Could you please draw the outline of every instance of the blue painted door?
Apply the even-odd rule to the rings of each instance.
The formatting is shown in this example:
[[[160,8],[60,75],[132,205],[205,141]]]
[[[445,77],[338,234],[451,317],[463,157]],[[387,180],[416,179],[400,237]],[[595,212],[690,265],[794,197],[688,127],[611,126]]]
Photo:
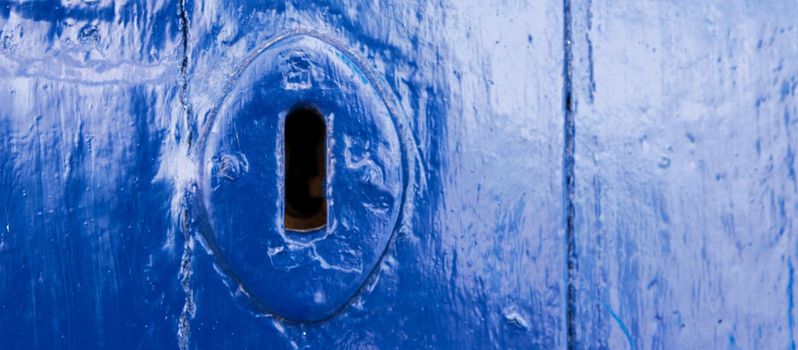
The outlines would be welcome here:
[[[575,345],[580,348],[671,349],[795,349],[794,270],[797,255],[798,201],[795,152],[798,148],[798,64],[796,3],[785,1],[674,1],[658,3],[605,3],[577,0],[572,7],[572,93],[574,97],[574,231],[578,258]]]
[[[0,340],[3,348],[492,348],[551,348],[565,346],[564,257],[562,214],[562,65],[563,11],[561,2],[488,4],[343,2],[339,3],[199,2],[118,3],[90,1],[55,3],[5,3],[1,8],[3,48],[0,65],[2,112],[0,271]],[[325,191],[328,210],[326,227],[312,232],[290,232],[285,219],[285,118],[298,103],[313,105],[324,118],[327,141]]]
[[[155,348],[520,348],[794,348],[793,284],[798,190],[796,183],[798,49],[795,45],[797,5],[786,2],[692,2],[595,4],[588,0],[495,2],[258,2],[188,1],[121,2],[117,1],[0,2],[0,349]],[[299,135],[317,141],[293,143],[292,120],[300,120]]]

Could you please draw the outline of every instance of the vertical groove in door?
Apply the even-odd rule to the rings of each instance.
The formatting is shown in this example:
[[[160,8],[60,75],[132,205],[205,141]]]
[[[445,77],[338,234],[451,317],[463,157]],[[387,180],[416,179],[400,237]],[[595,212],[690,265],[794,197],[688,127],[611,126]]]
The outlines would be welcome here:
[[[575,183],[574,174],[574,136],[575,132],[574,107],[572,92],[572,66],[573,56],[571,0],[563,0],[563,101],[564,123],[563,164],[563,222],[565,233],[566,255],[566,333],[568,349],[575,349],[576,335],[576,327],[575,323],[576,313],[575,307],[576,297],[575,282],[577,271],[576,243],[574,233],[574,203],[573,205]]]

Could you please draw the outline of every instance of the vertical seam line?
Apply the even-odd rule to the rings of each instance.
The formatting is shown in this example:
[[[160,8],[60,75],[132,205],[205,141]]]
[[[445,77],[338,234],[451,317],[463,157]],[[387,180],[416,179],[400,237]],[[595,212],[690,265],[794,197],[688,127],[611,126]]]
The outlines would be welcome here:
[[[573,70],[572,0],[563,0],[563,101],[564,123],[563,166],[563,223],[565,232],[566,254],[566,327],[567,349],[571,350],[576,348],[576,294],[577,262],[574,223],[575,210],[574,205],[574,192],[575,188],[574,165],[575,128],[573,90],[572,82]]]

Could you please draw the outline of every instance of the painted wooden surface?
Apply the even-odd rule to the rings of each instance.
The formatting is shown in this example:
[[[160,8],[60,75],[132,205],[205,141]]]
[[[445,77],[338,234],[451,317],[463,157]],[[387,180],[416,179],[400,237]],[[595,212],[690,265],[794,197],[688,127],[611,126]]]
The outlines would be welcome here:
[[[373,348],[549,348],[565,346],[562,204],[562,3],[555,1],[492,4],[481,2],[380,3],[357,1],[333,3],[187,2],[115,3],[103,2],[5,3],[0,9],[3,47],[0,64],[2,145],[0,259],[0,341],[4,348],[249,348]],[[325,322],[293,322],[257,307],[215,257],[190,204],[203,186],[196,177],[201,163],[195,153],[214,108],[222,103],[226,89],[236,83],[237,69],[269,42],[294,32],[312,33],[369,73],[368,80],[382,91],[400,128],[407,163],[402,216],[383,255],[370,266],[362,288]],[[241,208],[265,206],[265,201],[229,199],[226,205]],[[305,300],[310,290],[285,287],[283,293]],[[269,263],[268,250],[251,256],[252,266]],[[258,234],[246,231],[241,238],[257,244]],[[336,115],[336,125],[345,125],[348,115]],[[328,157],[343,162],[346,155],[332,152]],[[295,279],[329,278],[308,273]],[[270,285],[267,273],[257,283]]]
[[[692,348],[764,349],[795,348],[794,274],[798,209],[795,154],[798,149],[798,64],[796,4],[784,1],[636,2],[608,3],[576,1],[573,10],[575,124],[576,230],[578,257],[577,348],[683,349]]]
[[[284,2],[214,1],[115,2],[103,1],[0,1],[0,349],[168,348],[536,348],[547,349],[794,348],[794,275],[798,205],[795,152],[798,145],[798,82],[797,5],[786,1],[692,1],[598,3],[589,0],[381,2],[353,1]],[[327,228],[281,247],[281,173],[281,123],[295,102],[315,103],[322,110],[329,133],[327,191],[330,211]],[[250,184],[226,191],[224,181]],[[378,207],[386,214],[363,214]],[[315,240],[335,237],[334,245]]]

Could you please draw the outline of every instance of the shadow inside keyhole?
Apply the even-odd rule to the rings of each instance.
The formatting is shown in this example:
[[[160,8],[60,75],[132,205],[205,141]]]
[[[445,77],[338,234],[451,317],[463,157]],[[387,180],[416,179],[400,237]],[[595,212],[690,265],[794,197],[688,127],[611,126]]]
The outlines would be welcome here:
[[[315,108],[306,104],[293,108],[286,118],[284,131],[285,153],[285,199],[285,230],[308,231],[317,230],[326,226],[327,222],[327,206],[324,187],[326,176],[326,129],[323,115]]]

